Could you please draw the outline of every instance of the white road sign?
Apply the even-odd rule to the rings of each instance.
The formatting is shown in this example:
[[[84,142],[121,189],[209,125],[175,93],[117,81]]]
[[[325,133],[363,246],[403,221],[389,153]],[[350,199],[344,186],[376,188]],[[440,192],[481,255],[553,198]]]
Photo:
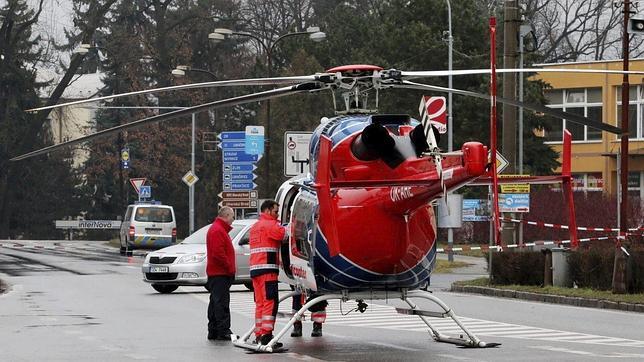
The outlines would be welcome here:
[[[199,179],[190,169],[182,178],[182,181],[189,187],[193,186]]]
[[[309,145],[312,134],[311,132],[285,132],[284,137],[284,175],[290,177],[308,173],[309,168]]]
[[[117,220],[55,220],[55,224],[56,228],[61,229],[119,229],[121,225],[121,221]]]

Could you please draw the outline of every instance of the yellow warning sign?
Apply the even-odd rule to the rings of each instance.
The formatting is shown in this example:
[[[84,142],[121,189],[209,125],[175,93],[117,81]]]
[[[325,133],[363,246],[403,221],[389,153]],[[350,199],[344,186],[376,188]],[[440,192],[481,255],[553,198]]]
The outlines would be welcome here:
[[[530,184],[524,183],[520,183],[516,184],[500,184],[501,189],[501,193],[525,194],[530,193]],[[523,175],[507,174],[505,175],[499,175],[499,178],[507,179],[510,178],[516,178],[529,177],[529,175]]]

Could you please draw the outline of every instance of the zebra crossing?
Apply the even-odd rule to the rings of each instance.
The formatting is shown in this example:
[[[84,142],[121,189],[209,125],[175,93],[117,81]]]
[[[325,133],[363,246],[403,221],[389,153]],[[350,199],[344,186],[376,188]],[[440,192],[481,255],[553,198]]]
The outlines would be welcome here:
[[[0,249],[4,248],[19,251],[28,251],[32,252],[45,251],[52,254],[56,254],[65,255],[70,253],[83,252],[83,254],[95,254],[97,255],[112,254],[118,253],[118,248],[107,245],[102,242],[72,241],[24,240],[0,240]],[[145,253],[139,250],[135,251],[138,256]]]
[[[524,339],[535,341],[542,341],[563,342],[585,344],[644,348],[644,341],[543,328],[471,318],[461,317],[461,322],[474,333],[479,336]],[[370,302],[368,308],[363,314],[354,310],[355,302],[340,303],[340,301],[332,300],[327,308],[327,318],[326,323],[330,325],[371,328],[427,333],[428,327],[416,316],[398,314],[394,307]],[[254,316],[254,305],[252,292],[231,292],[230,310],[250,317]],[[450,318],[428,318],[431,324],[442,333],[450,335],[462,334],[462,330]],[[291,313],[290,299],[286,299],[279,307],[279,311],[285,313]],[[208,295],[200,294],[192,294],[197,298],[208,304]]]

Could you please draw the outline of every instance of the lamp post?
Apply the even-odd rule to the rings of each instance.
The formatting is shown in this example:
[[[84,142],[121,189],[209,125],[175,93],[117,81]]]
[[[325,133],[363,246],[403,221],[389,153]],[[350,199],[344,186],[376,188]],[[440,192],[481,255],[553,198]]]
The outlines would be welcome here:
[[[195,72],[206,73],[216,79],[215,74],[207,70],[194,68],[184,65],[180,65],[171,71],[172,75],[178,78],[185,76],[187,71]],[[194,183],[189,187],[189,234],[193,234],[194,230]],[[195,138],[196,120],[195,113],[192,113],[191,145],[191,170],[192,174],[195,174]]]
[[[267,74],[269,78],[272,76],[272,55],[276,45],[281,41],[286,38],[303,35],[308,35],[311,40],[315,42],[320,42],[326,39],[326,34],[320,31],[319,27],[310,27],[305,31],[288,33],[281,35],[274,40],[265,41],[258,36],[247,32],[239,32],[224,28],[216,28],[213,33],[209,33],[209,39],[214,42],[218,42],[223,41],[226,37],[235,36],[243,36],[253,38],[262,47],[266,54]],[[265,152],[266,162],[264,179],[265,185],[265,191],[268,195],[270,180],[270,152],[272,140],[271,133],[270,100],[266,100],[266,111],[267,115],[266,122],[266,134],[267,138],[265,144]]]

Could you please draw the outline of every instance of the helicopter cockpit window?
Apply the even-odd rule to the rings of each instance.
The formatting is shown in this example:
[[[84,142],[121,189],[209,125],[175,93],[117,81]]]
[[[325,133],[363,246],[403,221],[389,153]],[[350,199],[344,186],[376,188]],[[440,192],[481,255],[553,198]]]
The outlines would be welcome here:
[[[314,218],[315,210],[315,204],[309,200],[300,197],[295,203],[291,219],[292,235],[291,246],[293,255],[307,260],[311,254],[311,246],[315,230]]]

